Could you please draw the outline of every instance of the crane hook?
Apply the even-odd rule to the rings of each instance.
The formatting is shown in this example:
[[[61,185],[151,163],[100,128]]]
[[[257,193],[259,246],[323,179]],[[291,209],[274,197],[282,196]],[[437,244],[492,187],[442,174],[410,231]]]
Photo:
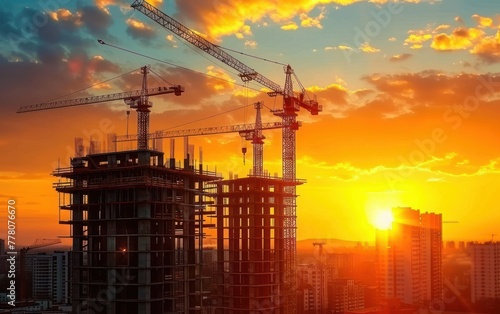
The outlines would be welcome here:
[[[246,147],[242,147],[243,159],[243,163],[245,166],[245,158],[247,150],[247,149]]]

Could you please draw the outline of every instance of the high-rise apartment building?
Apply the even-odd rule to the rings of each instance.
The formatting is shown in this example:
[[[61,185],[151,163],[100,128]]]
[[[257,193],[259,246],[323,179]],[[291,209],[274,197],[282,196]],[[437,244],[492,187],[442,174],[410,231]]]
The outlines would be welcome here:
[[[348,310],[360,309],[364,308],[364,291],[365,287],[352,279],[335,279],[328,283],[328,313],[343,313]]]
[[[57,251],[53,253],[42,253],[28,256],[32,257],[32,283],[33,299],[40,301],[47,301],[51,304],[69,304],[69,251]]]
[[[52,256],[48,254],[43,253],[35,255],[33,262],[33,295],[34,299],[39,301],[44,300],[48,301],[52,299],[52,277],[53,273],[52,264]]]
[[[52,272],[53,270],[52,279],[52,302],[55,304],[70,304],[70,286],[69,282],[70,278],[70,251],[55,251],[52,255]]]
[[[407,207],[399,207],[392,210],[394,219],[391,229],[385,230],[377,230],[376,242],[377,260],[377,280],[379,292],[379,302],[392,298],[397,298],[402,302],[408,304],[419,305],[442,300],[442,227],[442,214],[426,213],[421,214],[419,210],[415,210]]]
[[[328,307],[328,296],[327,292],[328,286],[327,273],[321,269],[320,265],[316,263],[311,264],[299,264],[297,267],[298,287],[300,292],[299,297],[301,299],[298,303],[300,307],[298,313],[316,313]]]
[[[487,299],[500,299],[500,242],[488,242],[484,243],[475,243],[470,245],[471,259],[471,301],[475,303],[475,302]]]

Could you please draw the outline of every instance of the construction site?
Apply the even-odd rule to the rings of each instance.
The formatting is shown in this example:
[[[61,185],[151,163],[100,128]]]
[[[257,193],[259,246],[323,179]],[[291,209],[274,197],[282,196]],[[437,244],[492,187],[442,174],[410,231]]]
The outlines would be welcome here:
[[[294,91],[292,80],[298,81],[291,66],[284,66],[284,87],[270,80],[147,2],[138,0],[131,6],[163,28],[237,71],[244,82],[255,81],[268,90],[269,96],[282,98],[282,107],[272,112],[281,122],[264,122],[261,115],[262,103],[254,104],[256,123],[183,130],[150,132],[149,120],[151,103],[148,97],[165,94],[181,97],[185,91],[182,86],[148,87],[149,66],[141,67],[142,88],[135,91],[44,103],[21,107],[18,112],[22,113],[122,100],[137,113],[137,135],[108,135],[108,149],[102,150],[96,142],[85,148],[82,138],[75,140],[75,153],[68,167],[59,167],[52,173],[58,180],[53,186],[59,194],[59,223],[69,225],[72,244],[70,281],[72,313],[262,313],[297,314],[296,261],[296,187],[306,182],[296,177],[296,133],[301,125],[296,119],[301,108],[316,116],[322,109],[313,96],[309,97],[302,85],[298,92]],[[248,176],[239,178],[230,174],[228,179],[205,165],[201,148],[196,163],[194,146],[189,144],[189,136],[235,133],[252,144],[252,171]],[[264,130],[279,129],[282,133],[282,175],[270,175],[264,166]],[[204,246],[210,229],[215,236],[216,265],[213,278],[204,276]],[[183,138],[184,150],[181,158],[176,158],[174,138]],[[119,143],[135,141],[137,148],[121,149]],[[163,139],[170,139],[169,158],[163,150]]]

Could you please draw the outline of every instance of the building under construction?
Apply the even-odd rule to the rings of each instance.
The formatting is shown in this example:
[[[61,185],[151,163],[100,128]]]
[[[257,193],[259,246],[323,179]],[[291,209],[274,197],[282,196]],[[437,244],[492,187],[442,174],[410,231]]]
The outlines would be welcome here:
[[[203,186],[207,183],[218,179],[215,174],[199,169],[195,170],[186,157],[183,168],[177,167],[172,157],[165,166],[164,153],[154,150],[144,149],[106,153],[99,153],[73,158],[69,168],[59,168],[53,174],[61,179],[54,186],[60,194],[60,222],[70,224],[73,250],[71,282],[73,313],[201,313],[202,304],[208,292],[204,289],[201,268],[203,264],[201,253],[205,211]]]
[[[289,217],[291,211],[287,211],[288,206],[286,200],[290,198],[295,198],[295,195],[288,195],[286,187],[292,184],[301,184],[300,180],[293,183],[281,179],[264,176],[251,176],[246,178],[225,180],[216,182],[217,188],[215,206],[217,226],[217,257],[216,286],[214,296],[216,303],[216,313],[294,313],[295,309],[289,307],[294,305],[295,291],[292,279],[287,277],[293,275],[287,270],[293,260],[294,252],[287,250],[287,241],[295,241],[295,238],[286,238],[295,233],[295,226],[286,223],[296,217]]]

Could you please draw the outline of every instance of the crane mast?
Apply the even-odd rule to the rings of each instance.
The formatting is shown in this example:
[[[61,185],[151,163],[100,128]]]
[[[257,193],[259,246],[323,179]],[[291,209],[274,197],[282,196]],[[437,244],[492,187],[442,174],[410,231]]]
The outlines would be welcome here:
[[[210,42],[152,5],[143,0],[135,0],[131,6],[159,24],[159,25],[184,39],[188,42],[239,72],[240,78],[245,82],[253,80],[270,89],[269,96],[283,95],[283,108],[272,113],[281,117],[284,125],[290,126],[282,129],[282,163],[283,179],[287,184],[284,191],[285,196],[283,201],[285,206],[284,221],[284,247],[286,264],[284,270],[287,283],[287,300],[285,301],[286,313],[295,313],[296,307],[295,288],[296,230],[296,138],[295,132],[298,128],[296,121],[297,113],[301,107],[316,116],[323,108],[314,100],[304,100],[305,92],[304,88],[297,98],[293,92],[292,77],[294,73],[290,65],[285,66],[285,85],[284,89],[278,84],[263,76],[227,53],[218,46]]]
[[[254,103],[254,107],[256,110],[256,117],[253,131],[244,132],[240,132],[240,135],[244,137],[247,140],[251,141],[253,148],[253,175],[257,176],[261,176],[264,174],[263,163],[263,149],[264,141],[265,137],[262,132],[263,128],[261,113],[261,109],[263,106],[261,102]]]
[[[48,102],[19,107],[17,113],[23,113],[69,107],[74,107],[84,105],[100,103],[117,100],[124,100],[125,103],[138,112],[138,120],[137,127],[138,129],[137,144],[138,149],[147,149],[149,128],[149,115],[152,104],[147,98],[151,96],[172,93],[179,97],[184,90],[180,85],[176,85],[169,87],[162,87],[148,88],[147,79],[147,75],[149,72],[148,66],[145,66],[140,68],[143,77],[141,90],[117,93],[105,95],[85,97],[81,98],[66,100]]]

